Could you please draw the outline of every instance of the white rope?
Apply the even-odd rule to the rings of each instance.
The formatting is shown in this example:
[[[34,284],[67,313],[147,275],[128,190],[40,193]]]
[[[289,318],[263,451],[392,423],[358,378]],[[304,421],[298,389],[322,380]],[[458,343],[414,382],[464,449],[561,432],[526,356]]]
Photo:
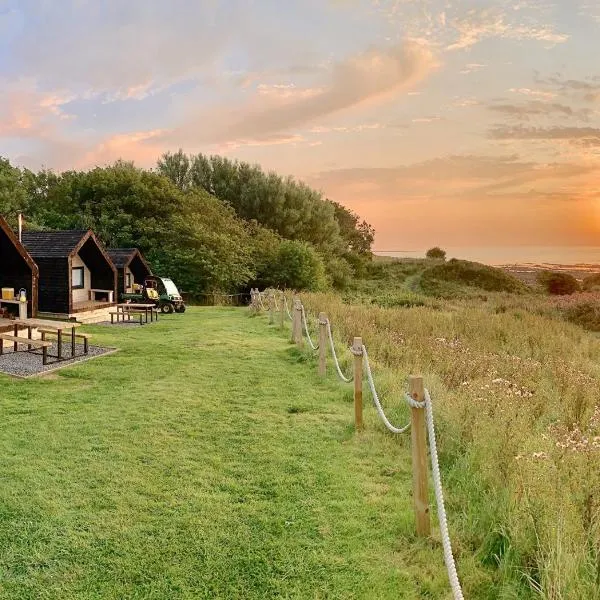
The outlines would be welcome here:
[[[364,357],[364,362],[368,383],[374,403],[378,413],[388,430],[396,434],[401,434],[407,431],[410,427],[410,422],[403,427],[399,428],[393,426],[386,416],[381,404],[375,387],[366,347],[363,344],[362,349]]]
[[[305,310],[303,305],[301,303],[301,311],[303,324],[307,339],[311,348],[315,351],[319,349],[319,346],[314,344],[310,335],[310,333],[307,324]]]
[[[432,405],[431,398],[427,389],[424,392],[426,416],[429,440],[432,469],[432,475],[437,506],[438,516],[443,546],[444,560],[453,594],[454,600],[464,600],[455,565],[449,534],[439,467],[437,448]]]
[[[293,321],[293,318],[290,312],[288,305],[287,298],[284,293],[283,299],[284,297],[285,310],[286,308],[287,315],[290,320]]]
[[[272,299],[273,297],[275,311],[279,312],[279,307],[277,302],[277,298],[275,293],[273,293]]]
[[[335,367],[338,375],[341,380],[349,384],[353,379],[353,375],[348,378],[344,376],[341,370],[337,356],[333,339],[329,320],[327,320],[327,330],[331,349],[334,360]]]

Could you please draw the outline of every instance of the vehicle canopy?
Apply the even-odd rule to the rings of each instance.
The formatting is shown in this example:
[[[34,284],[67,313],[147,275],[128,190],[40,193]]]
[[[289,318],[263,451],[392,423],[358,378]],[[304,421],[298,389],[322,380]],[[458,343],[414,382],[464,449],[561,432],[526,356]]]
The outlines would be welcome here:
[[[146,283],[148,287],[152,287],[157,286],[159,293],[166,293],[170,298],[177,299],[181,299],[180,293],[173,281],[169,278],[164,278],[155,276],[151,276],[146,279]],[[160,288],[164,288],[164,292],[160,289]]]
[[[159,278],[162,282],[165,288],[166,292],[169,296],[173,296],[180,297],[180,294],[176,286],[172,280],[168,278]]]

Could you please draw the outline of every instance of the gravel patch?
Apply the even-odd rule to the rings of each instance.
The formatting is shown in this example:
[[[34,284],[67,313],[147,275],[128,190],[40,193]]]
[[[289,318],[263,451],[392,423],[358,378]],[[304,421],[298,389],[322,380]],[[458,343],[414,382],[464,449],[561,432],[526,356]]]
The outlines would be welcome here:
[[[62,342],[62,356],[67,359],[61,361],[48,355],[48,364],[44,366],[42,362],[42,354],[41,349],[36,349],[32,352],[22,351],[23,345],[19,345],[19,351],[15,353],[11,346],[7,348],[10,343],[5,342],[4,353],[0,358],[0,373],[21,377],[28,377],[52,371],[107,354],[113,353],[117,349],[89,345],[88,354],[83,354],[84,344],[75,344],[75,357],[71,359],[71,342]],[[55,341],[52,346],[48,348],[48,354],[57,356],[58,345]]]
[[[94,323],[91,325],[108,326],[131,327],[140,326],[139,320],[135,321],[122,321],[111,323],[111,321],[105,321]]]

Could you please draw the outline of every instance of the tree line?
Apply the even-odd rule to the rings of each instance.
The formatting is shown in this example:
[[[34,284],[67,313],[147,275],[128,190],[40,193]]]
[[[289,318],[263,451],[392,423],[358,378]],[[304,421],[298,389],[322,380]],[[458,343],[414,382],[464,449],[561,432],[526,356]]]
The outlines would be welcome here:
[[[9,161],[0,157],[0,212],[15,226],[18,212],[24,214],[27,228],[39,230],[92,228],[108,247],[138,247],[147,257],[155,272],[173,277],[182,289],[193,295],[216,292],[235,293],[253,287],[273,286],[317,290],[332,287],[343,289],[355,277],[360,277],[370,261],[374,229],[352,211],[326,198],[319,192],[292,178],[264,172],[260,167],[218,156],[188,155],[180,151],[160,156],[155,169],[142,169],[129,162],[120,160],[109,166],[86,170],[57,173],[44,169],[36,172],[11,165]]]

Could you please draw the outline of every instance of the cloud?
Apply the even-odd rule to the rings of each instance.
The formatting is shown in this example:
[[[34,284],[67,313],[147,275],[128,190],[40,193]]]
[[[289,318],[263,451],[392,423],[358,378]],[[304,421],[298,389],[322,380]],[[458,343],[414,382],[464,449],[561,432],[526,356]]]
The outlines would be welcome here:
[[[588,147],[600,147],[600,128],[588,127],[551,127],[547,128],[541,127],[503,126],[492,129],[489,133],[490,138],[500,140],[565,140],[573,144]]]
[[[479,63],[470,63],[465,66],[466,67],[459,72],[462,74],[469,74],[473,72],[476,72],[486,67],[487,65]]]
[[[237,19],[241,17],[241,8],[226,16],[216,0],[192,3],[184,0],[172,0],[167,3],[154,0],[129,0],[125,2],[96,3],[78,0],[63,0],[59,11],[53,2],[23,2],[23,11],[35,14],[35,21],[44,26],[29,26],[11,43],[11,67],[21,75],[38,79],[43,87],[51,89],[67,87],[82,94],[105,94],[114,98],[135,97],[157,86],[163,87],[172,83],[204,74],[234,36]]]
[[[588,121],[594,111],[584,108],[578,110],[566,105],[554,102],[531,101],[523,104],[497,104],[489,105],[487,109],[521,120],[527,120],[534,116],[548,116],[559,115],[565,117],[571,117],[583,120]]]
[[[600,173],[600,166],[573,162],[555,163],[541,163],[520,160],[518,155],[492,156],[468,155],[458,155],[438,158],[410,165],[387,168],[354,168],[329,170],[314,174],[310,180],[312,184],[325,189],[338,189],[338,197],[355,191],[358,186],[368,186],[375,195],[399,201],[416,197],[475,198],[480,199],[502,195],[517,195],[537,189],[546,194],[546,187],[564,186],[570,181],[578,183],[580,179]]]
[[[77,168],[89,168],[111,163],[121,158],[128,160],[134,160],[139,163],[147,165],[155,163],[161,152],[161,147],[153,143],[163,132],[159,129],[155,130],[134,132],[109,136],[80,156],[76,164]]]
[[[557,32],[552,25],[537,23],[535,19],[528,18],[517,21],[503,7],[495,7],[468,11],[466,15],[454,18],[450,23],[457,33],[457,39],[448,45],[446,49],[450,51],[468,48],[485,39],[492,38],[500,38],[516,40],[530,40],[542,42],[553,45],[567,41],[569,37],[567,34]],[[519,16],[515,10],[514,14]]]
[[[436,68],[437,62],[428,47],[411,42],[406,42],[397,46],[384,49],[372,48],[365,52],[333,65],[326,80],[316,87],[306,88],[275,86],[259,88],[250,103],[236,110],[224,111],[222,107],[212,115],[194,110],[185,116],[185,126],[178,127],[166,137],[172,140],[210,143],[239,142],[243,140],[256,141],[273,134],[294,131],[323,118],[351,109],[390,98],[420,81]]]
[[[69,114],[65,113],[62,107],[73,98],[67,94],[55,92],[50,94],[40,91],[32,80],[26,79],[21,79],[15,82],[0,81],[0,86],[4,92],[0,95],[0,137],[15,137],[28,138],[45,137],[58,128],[59,122],[72,118]]]
[[[510,178],[527,173],[532,179],[539,178],[542,168],[534,161],[522,161],[517,154],[498,156],[474,155],[454,155],[432,159],[410,165],[387,168],[363,168],[341,169],[327,171],[316,174],[316,178],[324,177],[337,178],[341,181],[347,178],[357,180],[374,179],[395,184],[399,182],[416,181],[424,181],[435,182],[435,187],[439,181],[449,182],[453,180],[476,180],[480,181]],[[561,166],[561,176],[577,175],[581,173],[581,166],[569,164]],[[544,173],[548,172],[544,166]]]
[[[577,212],[589,218],[590,207],[595,206],[600,165],[575,162],[558,162],[542,163],[524,160],[515,154],[500,156],[472,155],[447,156],[412,164],[386,168],[352,168],[323,170],[308,180],[310,184],[321,189],[328,197],[338,198],[364,216],[376,228],[379,247],[397,247],[398,239],[417,248],[440,243],[460,246],[526,243],[533,245],[550,243],[562,234],[563,243],[581,243],[582,229],[571,225]],[[584,241],[591,244],[594,238],[589,235]]]
[[[433,45],[451,52],[470,48],[487,39],[531,40],[550,46],[565,42],[569,36],[565,33],[557,30],[553,23],[555,12],[554,2],[542,0],[498,0],[494,2],[466,1],[453,2],[446,0],[372,0],[372,9],[383,17],[392,26],[403,35],[416,39],[426,39]],[[467,68],[465,74],[471,71]]]
[[[596,0],[586,1],[581,4],[578,14],[586,18],[591,19],[600,25],[600,3]]]
[[[536,96],[546,98],[552,98],[556,97],[557,93],[540,90],[536,90],[528,88],[511,88],[507,91],[514,93],[517,93],[530,96]]]
[[[554,90],[555,96],[557,93],[568,96],[573,96],[581,100],[588,102],[594,102],[600,99],[600,80],[596,77],[590,77],[584,80],[572,79],[566,79],[559,75],[554,77],[542,78],[536,75],[536,82],[541,85]]]
[[[471,97],[469,98],[456,98],[451,105],[460,108],[464,108],[481,105],[481,102],[475,98]]]

